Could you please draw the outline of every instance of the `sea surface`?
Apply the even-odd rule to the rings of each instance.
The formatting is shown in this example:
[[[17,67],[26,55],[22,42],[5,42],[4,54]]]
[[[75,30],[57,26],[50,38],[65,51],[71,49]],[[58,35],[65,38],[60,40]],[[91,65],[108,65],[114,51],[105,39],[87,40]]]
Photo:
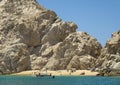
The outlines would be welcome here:
[[[41,79],[41,77],[25,76],[0,76],[0,85],[120,85],[120,77],[103,77],[87,76],[55,76],[55,78],[42,77]]]

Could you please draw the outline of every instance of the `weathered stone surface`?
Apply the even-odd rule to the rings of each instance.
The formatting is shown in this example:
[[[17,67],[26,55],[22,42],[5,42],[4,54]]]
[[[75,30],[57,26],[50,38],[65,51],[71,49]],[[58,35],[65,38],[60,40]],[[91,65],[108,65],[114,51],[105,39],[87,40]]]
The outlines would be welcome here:
[[[50,21],[51,24],[53,20],[56,15],[55,13],[42,7],[37,4],[35,0],[1,0],[0,3],[0,70],[4,72],[4,73],[8,73],[17,72],[30,69],[30,54],[31,54],[28,47],[33,47],[39,45],[40,45],[41,41],[42,38],[41,38],[45,33],[44,34],[43,32],[44,27],[42,24],[48,21]],[[43,15],[46,14],[45,16]],[[40,34],[41,31],[41,35]],[[43,33],[43,35],[42,34]]]
[[[24,71],[22,70],[30,69],[30,65],[29,67],[30,61],[29,62],[30,57],[29,59],[29,53],[27,49],[27,46],[24,44],[20,43],[18,44],[11,45],[9,46],[3,46],[5,47],[1,48],[0,53],[0,59],[1,63],[0,61],[0,67],[1,71],[8,73],[15,72]]]
[[[47,58],[37,57],[36,55],[32,55],[30,56],[31,62],[31,69],[39,69],[37,70],[44,68],[45,64],[49,61],[48,60]]]
[[[112,38],[108,40],[105,47],[102,49],[101,54],[97,62],[98,63],[97,66],[99,67],[100,66],[102,68],[119,69],[120,69],[120,63],[119,65],[120,61],[120,31],[113,33],[111,37]]]
[[[95,62],[100,54],[101,46],[97,41],[97,40],[86,33],[84,32],[76,32],[77,26],[75,23],[71,22],[64,22],[59,18],[58,17],[54,11],[48,10],[41,6],[35,1],[37,0],[0,0],[0,71],[7,73],[17,72],[30,69],[42,69],[47,68],[52,70],[65,69],[69,69],[73,68],[80,69],[86,69],[91,68],[95,66]],[[119,63],[112,67],[118,67]],[[120,50],[118,49],[114,49],[118,51]]]
[[[16,72],[24,70],[27,70],[31,65],[31,68],[34,68],[35,65],[32,64],[37,64],[34,62],[39,62],[39,69],[42,65],[41,66],[43,60],[46,64],[48,58],[42,58],[44,57],[52,55],[52,50],[46,49],[45,48],[49,47],[63,41],[69,34],[76,31],[77,25],[71,22],[62,22],[62,20],[57,17],[56,13],[50,10],[48,10],[41,6],[35,1],[37,0],[1,0],[0,3],[0,48],[0,60],[1,62],[0,67],[0,71],[2,68],[2,71],[10,73],[12,72]],[[35,60],[31,61],[30,59],[32,55],[36,55],[38,57],[37,60],[38,61]],[[25,50],[24,51],[24,52],[21,51]],[[20,53],[19,54],[19,55],[16,54]],[[17,57],[17,61],[16,59]]]
[[[69,69],[73,68],[80,69],[87,69],[93,67],[91,66],[95,66],[95,63],[94,63],[96,59],[97,59],[100,54],[101,46],[97,41],[97,40],[86,33],[84,32],[74,32],[76,33],[71,33],[68,37],[67,36],[63,42],[59,43],[54,47],[53,48],[53,53],[54,53],[48,62],[45,67],[48,68],[52,69],[54,68],[55,70],[60,69]]]
[[[76,31],[77,25],[73,24],[75,23],[69,22],[58,22],[60,23],[56,23],[52,24],[52,26],[48,33],[43,37],[42,41],[43,45],[45,43],[49,43],[49,45],[54,45],[58,43],[58,42],[62,42],[69,34]]]

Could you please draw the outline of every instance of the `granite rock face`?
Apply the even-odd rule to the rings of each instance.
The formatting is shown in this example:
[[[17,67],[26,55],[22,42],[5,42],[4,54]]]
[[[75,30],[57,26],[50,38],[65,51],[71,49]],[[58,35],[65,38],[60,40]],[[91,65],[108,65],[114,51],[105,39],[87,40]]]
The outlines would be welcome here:
[[[25,70],[30,69],[30,65],[29,67],[30,63],[29,52],[28,53],[27,46],[25,44],[21,43],[17,44],[11,45],[7,45],[3,47],[1,47],[0,52],[0,62],[1,60],[0,65],[0,70],[6,72],[4,73],[9,73],[22,71]]]
[[[65,69],[69,69],[73,68],[80,69],[87,69],[95,66],[95,62],[98,57],[99,57],[101,48],[100,42],[99,44],[96,39],[84,32],[76,32],[77,26],[75,23],[71,22],[64,22],[59,18],[55,12],[47,9],[39,5],[36,1],[37,0],[0,0],[0,71],[6,73],[10,73],[17,72],[25,70],[34,69],[43,69],[47,68],[52,70]]]
[[[51,70],[69,69],[75,68],[78,69],[87,69],[91,68],[95,66],[95,63],[94,63],[100,54],[101,49],[101,45],[97,42],[97,40],[86,33],[84,32],[76,32],[69,34],[63,41],[56,44],[52,46],[50,46],[46,48],[44,48],[44,51],[41,52],[41,57],[36,57],[36,62],[32,62],[35,67],[36,65],[34,64],[42,65],[40,64],[41,62],[39,61],[42,61],[42,63],[44,66],[44,68],[47,68]],[[41,48],[42,51],[43,48]],[[39,69],[39,68],[35,68],[37,69]],[[33,68],[35,69],[34,67]]]
[[[29,46],[34,46],[38,45],[40,41],[38,31],[36,29],[38,28],[34,26],[36,26],[35,21],[35,15],[33,15],[39,13],[42,11],[38,12],[39,9],[43,10],[43,8],[37,5],[37,3],[33,0],[1,0],[0,3],[0,70],[4,72],[4,73],[8,73],[17,72],[25,70],[30,69],[30,53],[28,49]],[[35,28],[33,30],[33,27]]]
[[[120,31],[116,31],[118,32],[113,33],[111,37],[112,38],[108,40],[105,46],[101,51],[101,54],[99,58],[98,59],[97,64],[98,62],[97,66],[101,66],[99,67],[103,68],[118,69],[120,69]]]

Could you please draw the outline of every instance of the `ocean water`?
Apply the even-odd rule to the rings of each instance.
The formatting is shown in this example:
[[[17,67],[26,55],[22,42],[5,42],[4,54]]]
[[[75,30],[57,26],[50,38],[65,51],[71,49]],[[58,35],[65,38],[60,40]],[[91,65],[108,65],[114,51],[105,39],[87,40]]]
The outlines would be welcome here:
[[[102,77],[88,76],[89,77],[85,76],[56,76],[55,78],[51,78],[43,77],[44,78],[39,77],[25,76],[0,76],[0,85],[120,85],[120,77]]]

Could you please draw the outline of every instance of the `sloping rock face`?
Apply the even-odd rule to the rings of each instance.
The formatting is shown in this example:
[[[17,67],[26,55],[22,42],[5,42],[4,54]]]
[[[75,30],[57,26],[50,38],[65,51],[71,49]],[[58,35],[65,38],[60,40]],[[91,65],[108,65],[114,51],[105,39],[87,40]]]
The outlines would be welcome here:
[[[102,49],[101,54],[97,62],[98,63],[97,66],[99,67],[100,66],[102,68],[119,69],[120,69],[120,31],[113,33],[111,39],[108,40],[105,47]]]
[[[33,69],[38,69],[38,68],[40,65],[45,66],[43,67],[51,70],[69,69],[75,68],[76,69],[84,69],[93,68],[95,66],[95,62],[98,57],[100,54],[101,49],[101,45],[97,42],[97,40],[86,33],[84,32],[76,32],[69,34],[63,41],[56,44],[52,46],[45,48],[44,47],[44,52],[42,48],[41,47],[42,52],[40,51],[41,52],[41,56],[40,57],[36,57],[35,61],[31,62],[34,64],[32,65]],[[40,69],[43,68],[42,66]],[[34,67],[34,66],[38,66],[36,67]],[[36,65],[38,64],[39,66]]]
[[[56,13],[50,10],[48,10],[37,4],[36,0],[0,0],[0,71],[7,73],[17,72],[30,69],[42,69],[47,68],[52,70],[63,69],[68,69],[72,68],[81,69],[86,69],[95,66],[94,63],[100,54],[101,46],[97,41],[95,38],[91,37],[87,33],[81,32],[80,33],[76,32],[77,26],[77,25],[72,22],[64,22],[59,18],[57,17]]]

